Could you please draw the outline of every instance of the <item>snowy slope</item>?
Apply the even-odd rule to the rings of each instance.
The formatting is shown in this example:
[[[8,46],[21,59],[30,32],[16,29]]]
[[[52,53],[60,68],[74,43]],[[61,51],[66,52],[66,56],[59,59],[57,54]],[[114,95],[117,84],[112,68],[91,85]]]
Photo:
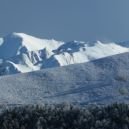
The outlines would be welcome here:
[[[43,70],[27,73],[14,75],[2,76],[0,78],[0,104],[17,104],[50,103],[56,103],[69,102],[83,104],[107,104],[115,102],[124,102],[129,103],[129,53],[124,53],[122,54],[116,55],[108,57],[95,60],[87,63],[77,64],[61,67],[45,69]]]
[[[103,43],[99,41],[86,43],[85,42],[77,41],[65,42],[53,40],[40,39],[23,33],[13,33],[8,35],[3,38],[0,38],[0,75],[19,73],[31,72],[31,71],[54,67],[63,66],[71,64],[82,63],[101,58],[121,53],[128,52],[129,52],[129,42],[117,43],[109,42],[111,43]]]

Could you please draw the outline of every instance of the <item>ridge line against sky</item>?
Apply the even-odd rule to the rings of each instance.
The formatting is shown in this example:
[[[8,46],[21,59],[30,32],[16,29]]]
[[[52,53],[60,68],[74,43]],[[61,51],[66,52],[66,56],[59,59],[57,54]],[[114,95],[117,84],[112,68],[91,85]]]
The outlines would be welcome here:
[[[69,41],[73,40],[86,41],[92,41],[96,40],[109,41],[124,41],[129,40],[129,16],[128,14],[129,10],[128,6],[129,4],[129,0],[24,0],[20,1],[16,0],[0,0],[0,36],[4,36],[12,32],[23,32],[28,34],[34,36],[41,38],[46,38],[50,39],[53,38],[57,40]]]

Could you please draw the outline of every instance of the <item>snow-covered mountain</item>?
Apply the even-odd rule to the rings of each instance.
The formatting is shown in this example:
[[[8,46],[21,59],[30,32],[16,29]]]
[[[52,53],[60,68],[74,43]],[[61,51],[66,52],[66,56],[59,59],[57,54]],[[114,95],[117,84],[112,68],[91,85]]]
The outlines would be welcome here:
[[[0,39],[0,74],[3,75],[7,74],[22,73],[17,75],[1,76],[0,79],[0,104],[23,104],[46,103],[56,103],[69,102],[83,104],[95,103],[100,104],[106,104],[114,102],[124,102],[128,103],[129,97],[129,42],[123,42],[117,43],[111,42],[107,43],[103,43],[99,41],[95,42],[86,42],[77,41],[65,42],[52,40],[40,39],[21,33],[12,33]],[[57,67],[59,66],[65,66],[63,67]],[[40,71],[33,71],[38,70]],[[23,73],[28,72],[30,73]]]
[[[90,42],[84,43],[86,42],[76,41],[67,42],[52,40],[41,39],[22,33],[13,33],[1,38],[0,39],[0,73],[1,75],[18,73],[23,73],[38,70],[45,68],[55,67],[68,65],[71,64],[82,63],[101,58],[114,55],[120,53],[129,52],[129,44],[128,42],[118,43],[108,42],[110,43],[103,43],[99,41],[94,42]]]
[[[44,69],[39,71],[34,71],[34,72],[3,76],[0,77],[0,104],[26,104],[47,103],[52,104],[65,102],[69,103],[90,104],[110,104],[116,102],[122,102],[129,103],[129,53],[125,53],[112,56],[99,59],[86,63],[69,65],[69,66],[60,67]]]

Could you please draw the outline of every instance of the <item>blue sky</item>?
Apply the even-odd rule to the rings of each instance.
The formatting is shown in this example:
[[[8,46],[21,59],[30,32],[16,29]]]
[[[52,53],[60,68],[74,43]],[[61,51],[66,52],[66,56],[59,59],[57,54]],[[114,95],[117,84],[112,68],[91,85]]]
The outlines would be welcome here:
[[[44,38],[50,38],[48,39],[55,38],[53,39],[68,41],[73,40],[94,41],[92,40],[113,41],[124,41],[129,40],[129,0],[0,0],[0,37],[12,32],[22,32],[39,37]]]

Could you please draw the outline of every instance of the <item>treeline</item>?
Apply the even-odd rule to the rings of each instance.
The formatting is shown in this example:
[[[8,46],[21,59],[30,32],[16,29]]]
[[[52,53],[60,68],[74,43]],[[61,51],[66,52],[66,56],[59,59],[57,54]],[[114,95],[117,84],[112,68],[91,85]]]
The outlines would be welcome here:
[[[95,106],[81,107],[69,105],[58,105],[52,106],[54,105],[48,106],[28,106],[20,107],[10,108],[6,110],[2,113],[0,115],[0,129],[129,129],[129,105],[125,104],[118,104],[117,103],[107,106]]]

